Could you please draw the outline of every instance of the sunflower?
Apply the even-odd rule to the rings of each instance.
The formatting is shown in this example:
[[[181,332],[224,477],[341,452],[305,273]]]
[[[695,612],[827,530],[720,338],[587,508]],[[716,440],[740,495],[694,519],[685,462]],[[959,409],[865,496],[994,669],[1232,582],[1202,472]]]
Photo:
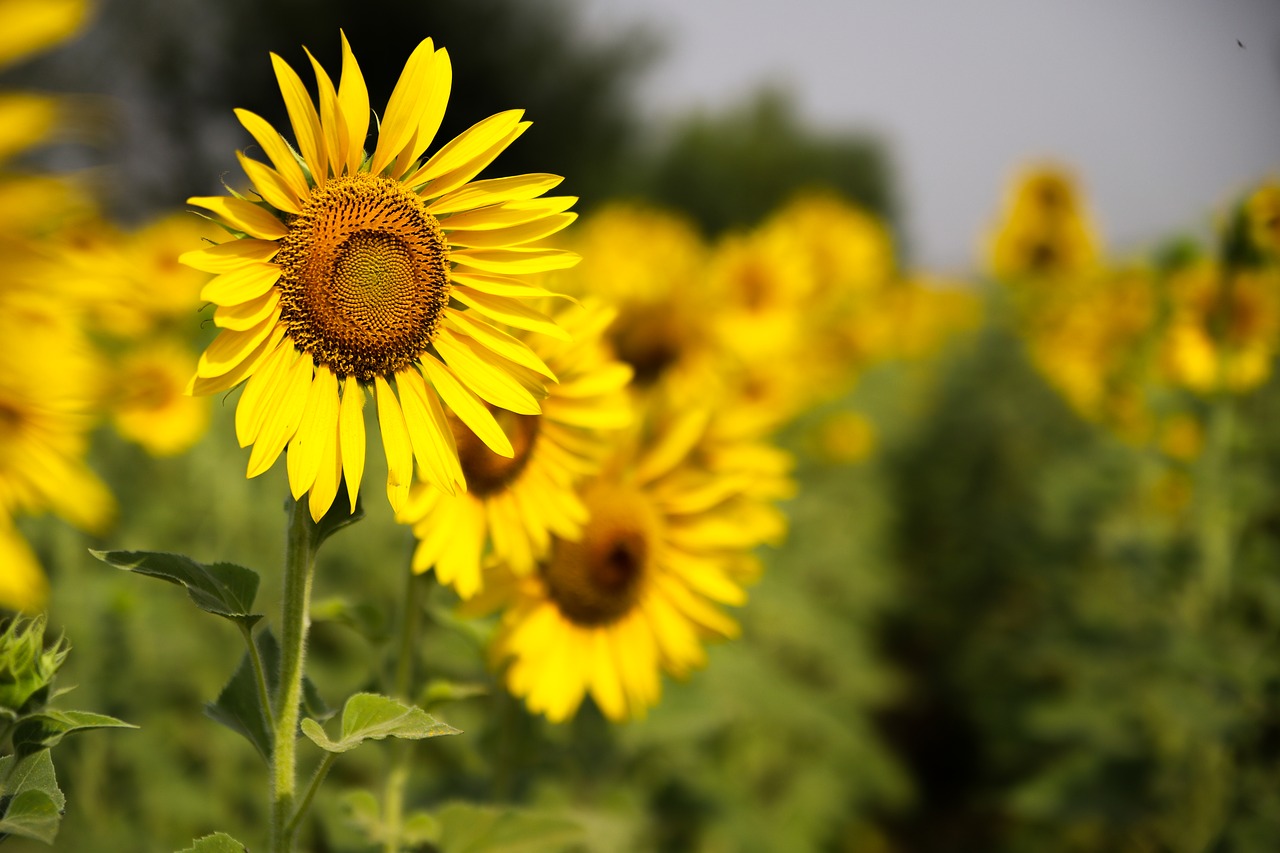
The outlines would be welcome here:
[[[100,379],[94,368],[95,358],[79,329],[66,322],[14,310],[0,311],[0,339],[6,344],[0,351],[0,511],[10,514],[52,512],[84,530],[100,534],[113,521],[115,502],[103,483],[88,469],[83,460],[87,447],[89,430],[93,427]]]
[[[470,598],[482,588],[481,564],[486,542],[491,543],[491,557],[521,575],[529,573],[550,546],[551,537],[577,538],[587,514],[575,488],[584,477],[596,473],[609,448],[610,432],[627,426],[631,414],[626,389],[632,369],[610,357],[600,338],[615,315],[611,309],[572,307],[557,315],[560,325],[572,334],[572,344],[544,338],[533,343],[534,350],[560,379],[549,391],[540,415],[497,414],[516,452],[510,459],[493,453],[454,418],[450,419],[469,491],[450,496],[422,482],[416,485],[398,520],[412,524],[419,540],[411,568],[420,573],[434,567],[438,580],[453,586],[462,598]]]
[[[209,420],[209,401],[182,394],[195,356],[184,342],[168,338],[161,338],[133,348],[120,358],[117,369],[117,392],[110,408],[115,427],[121,435],[139,445],[154,457],[178,455],[191,448],[205,433]]]
[[[614,204],[595,213],[575,232],[574,245],[585,261],[570,273],[557,275],[554,284],[575,295],[596,294],[618,307],[617,317],[606,334],[618,358],[634,368],[633,388],[643,392],[675,377],[705,376],[711,347],[707,334],[707,316],[717,308],[702,283],[706,273],[706,248],[693,225],[678,216],[638,205]]]
[[[1164,367],[1172,382],[1202,394],[1225,390],[1240,393],[1256,388],[1269,377],[1280,330],[1280,274],[1272,267],[1230,271],[1205,258],[1173,273],[1168,285],[1173,308],[1163,347]]]
[[[572,716],[588,692],[607,718],[618,721],[641,715],[660,698],[660,671],[682,678],[705,663],[704,640],[735,638],[739,626],[721,607],[745,603],[746,556],[764,537],[752,522],[758,502],[746,495],[743,481],[707,470],[695,452],[709,424],[705,413],[690,413],[645,441],[631,441],[582,492],[588,515],[579,539],[552,538],[550,550],[535,572],[521,576],[497,566],[485,590],[465,608],[474,613],[505,605],[491,652],[496,663],[506,663],[505,680],[510,692],[524,699],[530,709],[558,723]]]
[[[1042,166],[1028,169],[1013,184],[1007,196],[1002,219],[990,239],[988,258],[989,268],[997,278],[1009,281],[1027,278],[1038,278],[1075,275],[1087,271],[1097,263],[1099,250],[1092,223],[1083,203],[1074,178],[1065,170],[1055,166]]]
[[[526,247],[571,223],[574,197],[542,197],[562,179],[542,173],[475,181],[476,176],[529,127],[520,110],[499,113],[473,126],[423,160],[444,115],[452,78],[449,56],[427,38],[413,51],[386,105],[372,154],[363,150],[370,114],[366,85],[344,34],[342,75],[337,87],[312,57],[319,92],[318,109],[295,71],[273,53],[272,60],[296,139],[299,154],[265,120],[243,109],[235,113],[271,161],[269,165],[238,155],[259,201],[234,195],[188,199],[211,212],[238,239],[182,255],[183,263],[216,275],[200,294],[217,307],[213,320],[223,330],[201,357],[189,391],[202,395],[245,385],[235,413],[240,446],[252,446],[247,473],[251,478],[269,469],[287,445],[289,486],[297,499],[309,491],[309,511],[317,519],[331,506],[344,479],[353,508],[365,466],[365,392],[373,392],[388,468],[387,494],[394,509],[402,507],[414,478],[414,459],[427,480],[450,495],[466,485],[446,409],[494,453],[511,459],[516,452],[489,407],[536,416],[551,373],[530,348],[494,323],[564,337],[552,320],[522,302],[547,293],[510,276],[570,267],[579,259],[569,251]]]

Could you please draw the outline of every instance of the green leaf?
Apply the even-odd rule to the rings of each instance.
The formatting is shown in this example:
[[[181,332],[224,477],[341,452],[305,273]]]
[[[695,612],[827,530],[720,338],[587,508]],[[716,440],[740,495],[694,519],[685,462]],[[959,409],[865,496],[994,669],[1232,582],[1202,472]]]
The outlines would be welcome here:
[[[196,840],[191,847],[186,848],[176,853],[246,853],[247,847],[230,836],[222,832],[218,832]]]
[[[3,809],[3,816],[0,820],[0,833],[34,838],[51,844],[57,831],[61,813],[65,808],[65,797],[58,786],[49,750],[43,749],[20,758],[12,754],[0,760],[0,778],[5,779],[0,805]]]
[[[100,728],[138,728],[134,725],[109,716],[90,712],[47,710],[23,717],[15,726],[12,737],[14,749],[20,755],[25,755],[54,746],[66,735],[76,731]]]
[[[381,808],[376,796],[368,790],[358,789],[345,791],[341,795],[341,802],[346,814],[347,821],[362,833],[371,844],[382,844],[387,830],[381,818]]]
[[[324,750],[335,753],[342,753],[355,748],[366,740],[393,737],[404,739],[419,739],[444,735],[460,734],[459,730],[438,721],[419,708],[402,703],[385,696],[369,693],[361,693],[350,697],[343,709],[340,740],[330,740],[320,725],[308,719],[302,722],[303,733]]]
[[[313,547],[317,549],[328,538],[343,528],[363,519],[364,515],[361,500],[357,498],[356,507],[352,510],[347,492],[341,488],[332,505],[323,517],[315,524],[312,534]]]
[[[447,702],[456,701],[487,695],[490,689],[485,685],[479,684],[458,682],[442,679],[433,679],[423,689],[419,695],[418,704],[425,708],[430,708]]]
[[[545,853],[564,850],[584,842],[584,829],[574,821],[558,815],[453,802],[435,812],[441,828],[436,846],[441,853]]]
[[[183,555],[157,552],[133,551],[90,551],[95,557],[118,568],[161,579],[185,587],[191,599],[200,609],[238,623],[247,629],[252,627],[264,616],[251,612],[259,583],[259,576],[252,570],[230,563],[201,564]]]
[[[52,845],[58,831],[62,812],[49,794],[39,790],[27,790],[13,797],[0,821],[0,833],[35,839]]]
[[[424,811],[418,811],[412,813],[405,818],[400,834],[399,840],[402,846],[416,848],[438,842],[442,831],[442,826],[439,820],[433,815]]]
[[[261,703],[258,683],[250,656],[246,653],[238,668],[214,702],[205,704],[206,715],[243,736],[254,746],[264,760],[269,762],[273,750],[274,734],[268,724],[267,716]],[[263,669],[268,691],[268,701],[274,706],[278,690],[278,677],[280,661],[279,643],[269,629],[265,629],[254,634],[254,640]],[[327,719],[334,713],[320,697],[313,683],[304,676],[302,710],[306,716],[321,720]]]

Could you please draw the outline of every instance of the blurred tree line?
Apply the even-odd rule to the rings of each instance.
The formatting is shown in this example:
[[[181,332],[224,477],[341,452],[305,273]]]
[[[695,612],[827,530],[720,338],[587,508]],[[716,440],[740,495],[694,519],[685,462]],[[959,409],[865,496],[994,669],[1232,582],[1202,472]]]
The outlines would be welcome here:
[[[581,212],[622,194],[682,209],[712,233],[729,226],[754,224],[802,185],[832,186],[875,212],[888,213],[892,204],[886,154],[876,142],[858,135],[824,136],[802,126],[781,92],[764,92],[753,102],[723,114],[698,115],[656,132],[636,109],[633,88],[640,75],[662,53],[660,39],[643,25],[609,36],[586,37],[572,0],[445,0],[412,3],[367,0],[357,7],[335,0],[101,0],[91,27],[80,39],[8,75],[10,83],[82,93],[74,145],[61,151],[62,164],[102,167],[101,185],[110,210],[131,221],[180,206],[186,197],[220,190],[218,181],[240,175],[233,151],[252,142],[234,119],[233,107],[250,109],[284,130],[289,124],[267,53],[275,51],[309,80],[303,45],[335,76],[341,65],[338,29],[344,30],[362,67],[375,111],[383,107],[410,51],[427,35],[450,51],[455,84],[439,138],[446,140],[499,110],[522,108],[534,125],[495,166],[504,173],[551,172],[565,176],[564,191],[582,197]]]

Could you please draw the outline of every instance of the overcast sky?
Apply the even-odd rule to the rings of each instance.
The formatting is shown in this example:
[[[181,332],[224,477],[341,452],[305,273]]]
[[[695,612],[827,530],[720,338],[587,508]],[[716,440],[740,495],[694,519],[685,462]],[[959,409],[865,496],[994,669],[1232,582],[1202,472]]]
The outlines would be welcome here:
[[[1018,164],[1034,158],[1053,158],[1071,165],[1081,177],[1108,244],[1117,251],[1140,247],[1176,231],[1205,230],[1216,209],[1255,180],[1280,169],[1280,0],[787,0],[580,0],[588,32],[605,32],[636,22],[651,22],[669,46],[641,87],[642,105],[658,117],[738,103],[763,84],[783,84],[796,94],[800,115],[821,127],[873,131],[889,142],[906,215],[904,224],[918,262],[957,271],[973,264],[980,235],[995,214],[1005,180]]]

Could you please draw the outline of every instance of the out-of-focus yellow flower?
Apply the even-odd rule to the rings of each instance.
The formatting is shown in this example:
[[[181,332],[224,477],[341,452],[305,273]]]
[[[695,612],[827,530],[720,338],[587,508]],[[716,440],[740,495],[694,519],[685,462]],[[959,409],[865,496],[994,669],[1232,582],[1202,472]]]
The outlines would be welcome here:
[[[196,197],[187,201],[210,211],[237,239],[181,256],[194,269],[218,274],[200,293],[215,306],[214,322],[222,331],[199,360],[190,391],[207,395],[245,385],[235,412],[238,441],[252,448],[246,475],[254,478],[269,469],[287,448],[288,477],[295,499],[309,493],[310,514],[317,520],[331,507],[344,480],[353,510],[364,469],[367,437],[362,409],[372,392],[388,467],[387,500],[399,511],[407,497],[417,469],[436,487],[451,494],[466,486],[446,412],[450,412],[496,454],[511,458],[516,452],[489,407],[535,416],[551,373],[524,343],[498,327],[509,326],[565,337],[551,320],[525,303],[548,294],[515,276],[572,267],[578,256],[558,249],[528,247],[572,223],[574,197],[543,197],[562,180],[543,174],[474,180],[530,126],[518,109],[482,120],[425,158],[443,119],[453,80],[449,54],[426,38],[413,50],[381,116],[372,153],[363,151],[371,113],[366,83],[344,35],[342,73],[338,86],[313,62],[319,97],[315,104],[295,70],[274,54],[272,61],[297,144],[297,153],[263,118],[242,109],[236,114],[270,161],[239,159],[262,204],[234,196]]]
[[[1246,212],[1249,219],[1250,233],[1255,244],[1276,257],[1280,257],[1280,183],[1268,182],[1254,191],[1247,202]]]
[[[15,155],[46,139],[56,126],[60,108],[58,100],[54,97],[20,92],[0,93],[0,162],[6,161]]]
[[[589,516],[579,541],[553,539],[550,554],[535,573],[523,577],[507,574],[476,600],[477,609],[505,605],[493,652],[494,660],[507,663],[505,680],[512,693],[525,699],[530,709],[558,722],[571,717],[588,692],[607,717],[616,721],[643,715],[660,697],[660,671],[682,678],[705,662],[703,640],[734,638],[740,629],[720,607],[744,603],[743,580],[751,563],[741,560],[763,539],[753,511],[755,502],[744,495],[742,481],[707,470],[695,457],[708,425],[705,413],[689,413],[637,445],[633,443],[583,493]]]
[[[201,240],[211,241],[226,232],[204,218],[183,212],[162,216],[133,231],[124,232],[105,220],[92,216],[65,230],[50,248],[58,254],[57,277],[63,290],[73,294],[84,310],[90,326],[117,342],[139,340],[159,333],[174,335],[196,328],[192,321],[202,304],[199,295],[209,275],[177,262],[180,254]]]
[[[818,448],[823,458],[841,464],[854,464],[865,460],[871,456],[876,446],[876,431],[874,425],[862,414],[852,411],[840,411],[826,417],[818,427],[817,436]]]
[[[1063,281],[1062,286],[1029,304],[1031,309],[1021,318],[1033,361],[1078,413],[1086,419],[1111,424],[1135,439],[1145,432],[1150,421],[1139,388],[1147,378],[1146,342],[1151,333],[1158,310],[1150,271],[1137,267]]]
[[[833,303],[839,304],[858,294],[876,291],[893,278],[895,265],[892,237],[884,223],[847,202],[833,192],[807,191],[799,194],[773,214],[761,227],[762,232],[789,244],[795,252],[793,263],[808,269],[813,281],[812,292],[805,295],[818,305]]]
[[[30,612],[34,612],[43,608],[48,596],[48,583],[39,564],[26,541],[16,529],[7,512],[0,508],[0,608]]]
[[[434,569],[440,582],[451,585],[464,600],[483,589],[482,566],[489,544],[488,560],[502,564],[517,575],[527,575],[546,554],[553,535],[565,539],[577,539],[588,514],[576,490],[583,478],[597,473],[616,431],[630,422],[630,404],[626,388],[632,369],[612,358],[600,338],[614,317],[612,309],[572,307],[557,314],[558,323],[573,337],[572,343],[542,338],[529,340],[533,349],[560,380],[550,388],[539,415],[519,415],[495,411],[516,452],[510,459],[493,453],[460,424],[455,424],[454,433],[468,490],[451,496],[425,483],[417,483],[397,520],[412,525],[419,540],[411,566],[416,573]]]
[[[1028,169],[1015,179],[1007,195],[999,222],[988,241],[987,264],[996,279],[1015,281],[1028,278],[1065,277],[1089,272],[1098,262],[1099,246],[1091,220],[1079,196],[1075,179],[1063,168],[1045,165]]]
[[[1208,260],[1201,260],[1173,273],[1169,281],[1170,319],[1163,347],[1164,365],[1171,381],[1202,394],[1225,390],[1238,393],[1253,389],[1269,378],[1280,324],[1280,275],[1274,267],[1229,271]]]
[[[102,378],[93,353],[75,326],[23,313],[0,310],[0,411],[0,510],[11,514],[52,512],[80,528],[92,532],[103,532],[114,518],[115,506],[112,495],[84,463],[88,432],[94,425]]]
[[[712,344],[707,322],[717,308],[705,285],[707,251],[694,227],[683,218],[646,207],[618,204],[597,211],[577,228],[571,245],[584,260],[570,271],[558,273],[551,280],[556,288],[577,296],[593,294],[616,306],[618,315],[606,334],[618,358],[633,367],[635,388],[646,390],[671,376],[702,375],[711,356]]]
[[[1161,424],[1159,439],[1160,449],[1169,457],[1184,462],[1193,460],[1199,456],[1203,448],[1205,438],[1203,426],[1197,418],[1188,413],[1178,413],[1168,418]]]
[[[139,345],[123,355],[115,371],[116,391],[110,407],[114,423],[121,435],[141,446],[152,455],[161,457],[180,454],[191,448],[206,432],[209,420],[209,403],[208,399],[191,397],[183,392],[198,358],[187,345],[177,340],[162,338]]]
[[[9,65],[35,53],[45,50],[71,37],[86,21],[89,8],[89,0],[1,0],[0,5],[0,18],[4,25],[0,27],[0,66]]]

